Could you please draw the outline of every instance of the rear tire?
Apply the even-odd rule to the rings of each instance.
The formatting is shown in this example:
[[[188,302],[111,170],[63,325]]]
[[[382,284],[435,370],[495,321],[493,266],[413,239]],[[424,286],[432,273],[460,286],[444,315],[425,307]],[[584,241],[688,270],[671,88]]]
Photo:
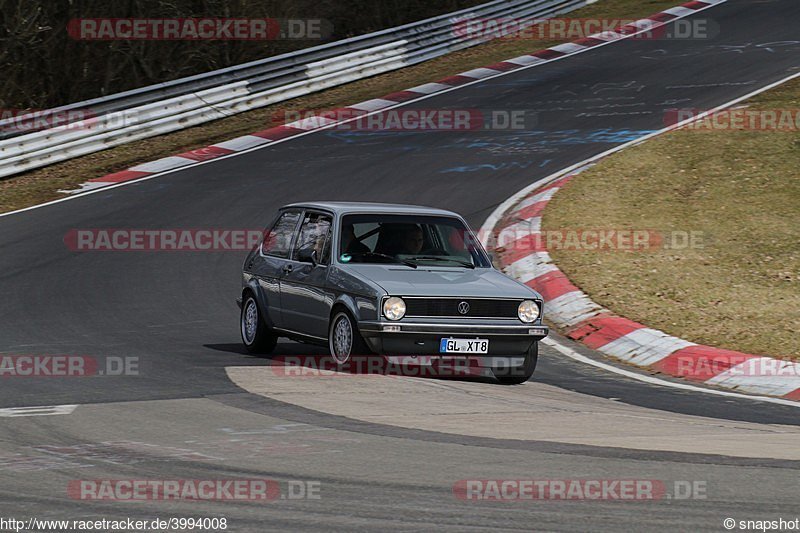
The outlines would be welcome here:
[[[538,360],[538,342],[536,342],[529,350],[525,357],[524,362],[522,366],[498,369],[492,369],[492,372],[497,380],[504,385],[518,385],[526,382],[533,376]]]
[[[253,294],[245,294],[240,316],[240,330],[243,343],[248,352],[252,354],[268,354],[274,351],[277,344],[278,336],[273,333],[268,327],[262,317],[257,303]]]
[[[330,321],[328,339],[329,349],[331,356],[336,363],[340,366],[344,365],[351,361],[353,355],[366,355],[370,353],[366,344],[359,332],[356,324],[351,315],[346,311],[341,309],[334,312],[332,320]]]

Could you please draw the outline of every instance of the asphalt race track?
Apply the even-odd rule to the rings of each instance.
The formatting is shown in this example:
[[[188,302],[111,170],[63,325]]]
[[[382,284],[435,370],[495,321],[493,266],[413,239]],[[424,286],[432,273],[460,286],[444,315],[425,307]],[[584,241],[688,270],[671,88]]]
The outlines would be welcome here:
[[[405,132],[325,131],[149,180],[0,218],[0,355],[72,354],[104,358],[138,358],[140,375],[69,378],[5,378],[0,381],[0,408],[79,404],[70,415],[4,418],[0,426],[0,515],[64,518],[203,516],[227,516],[230,531],[428,529],[620,530],[722,530],[723,518],[795,518],[800,462],[800,411],[791,407],[652,386],[572,361],[545,347],[534,381],[513,389],[484,381],[407,380],[415,399],[406,419],[348,409],[357,394],[387,392],[401,411],[409,397],[368,377],[353,390],[331,379],[318,386],[298,379],[299,392],[256,389],[275,376],[268,360],[247,356],[240,346],[236,303],[243,252],[83,253],[69,251],[62,240],[70,230],[81,228],[261,228],[282,204],[304,200],[353,200],[415,203],[457,210],[477,228],[502,201],[528,184],[603,151],[663,127],[667,108],[710,109],[793,74],[800,66],[800,4],[795,0],[733,0],[696,15],[713,19],[721,32],[709,40],[627,40],[409,104],[418,109],[524,110],[536,118],[525,131]],[[646,502],[465,502],[454,497],[451,486],[459,480],[507,478],[614,479],[703,480],[708,498]],[[96,502],[68,498],[67,482],[77,479],[214,479],[250,477],[320,482],[321,499],[250,502]],[[443,422],[439,432],[424,420],[427,408],[451,395],[463,406],[474,400],[477,421],[503,420],[494,439],[447,426],[448,410],[431,414]],[[551,439],[545,425],[601,408],[605,427],[624,440],[629,431],[642,436],[632,444],[594,436],[591,422],[582,427],[585,435]],[[662,422],[676,428],[694,426],[683,442],[660,445],[645,438]],[[538,408],[542,404],[542,417],[525,440],[511,433],[514,417]],[[305,345],[283,342],[279,354],[322,353]],[[726,451],[715,435],[730,435],[742,448]],[[304,406],[304,396],[318,394],[331,401]],[[228,378],[236,373],[252,376],[248,382]],[[748,448],[749,435],[764,446]]]

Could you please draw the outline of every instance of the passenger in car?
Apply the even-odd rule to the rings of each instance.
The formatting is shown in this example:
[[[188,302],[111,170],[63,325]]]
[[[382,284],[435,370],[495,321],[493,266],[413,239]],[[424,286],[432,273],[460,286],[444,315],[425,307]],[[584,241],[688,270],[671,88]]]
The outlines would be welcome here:
[[[416,224],[411,224],[404,227],[400,237],[400,250],[397,254],[413,255],[418,254],[422,251],[424,244],[424,237],[423,232],[420,226]]]
[[[382,224],[375,252],[392,256],[403,255],[412,255],[419,254],[424,245],[424,238],[422,228],[417,224],[399,223]]]

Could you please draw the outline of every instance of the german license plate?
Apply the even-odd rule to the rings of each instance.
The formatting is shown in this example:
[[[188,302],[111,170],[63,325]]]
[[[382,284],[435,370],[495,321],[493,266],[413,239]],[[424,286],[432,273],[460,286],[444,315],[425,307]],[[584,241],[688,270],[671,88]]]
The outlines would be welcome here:
[[[486,339],[468,339],[442,338],[440,342],[440,353],[461,353],[484,354],[488,354],[489,341]]]

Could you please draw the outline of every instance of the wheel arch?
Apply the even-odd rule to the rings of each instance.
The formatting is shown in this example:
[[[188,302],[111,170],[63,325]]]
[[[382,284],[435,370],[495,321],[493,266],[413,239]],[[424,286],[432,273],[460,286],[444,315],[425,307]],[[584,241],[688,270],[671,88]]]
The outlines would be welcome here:
[[[330,323],[338,309],[342,309],[346,310],[356,322],[356,327],[361,315],[358,310],[358,306],[354,297],[346,294],[342,294],[334,301],[329,315],[328,328],[330,328]]]
[[[253,278],[247,282],[242,288],[241,292],[242,310],[248,294],[253,294],[260,315],[270,328],[274,326],[271,322],[269,315],[266,308],[269,304],[265,295],[264,292],[255,278]]]

